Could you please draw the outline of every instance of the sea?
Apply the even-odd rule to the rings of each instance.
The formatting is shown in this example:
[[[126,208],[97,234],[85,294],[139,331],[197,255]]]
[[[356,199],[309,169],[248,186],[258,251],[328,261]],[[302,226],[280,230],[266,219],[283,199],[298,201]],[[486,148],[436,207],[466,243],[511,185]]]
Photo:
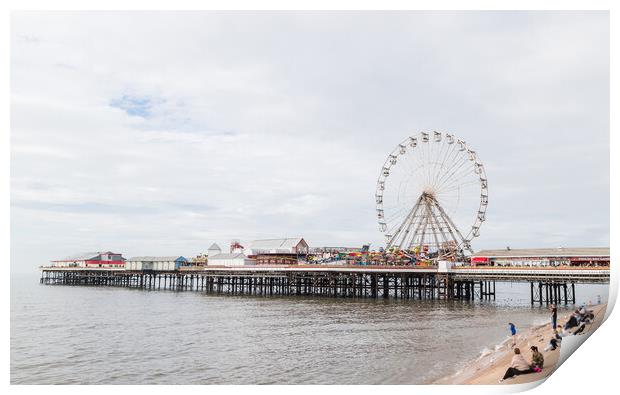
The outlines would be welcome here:
[[[458,301],[307,297],[214,295],[193,291],[149,290],[110,287],[47,285],[39,284],[39,273],[27,275],[11,274],[10,348],[10,384],[425,384],[454,373],[486,350],[492,349],[509,336],[508,322],[515,323],[518,331],[550,321],[550,314],[545,306],[531,306],[529,298],[529,283],[497,283],[495,300]],[[577,304],[607,300],[608,285],[576,285]],[[569,311],[571,306],[560,306],[559,315]]]

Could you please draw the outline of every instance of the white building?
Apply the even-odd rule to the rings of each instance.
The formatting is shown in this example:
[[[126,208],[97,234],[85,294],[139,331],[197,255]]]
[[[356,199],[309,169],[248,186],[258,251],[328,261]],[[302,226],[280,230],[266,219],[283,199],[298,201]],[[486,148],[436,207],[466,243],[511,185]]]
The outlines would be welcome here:
[[[217,243],[213,243],[208,249],[207,251],[208,257],[211,257],[222,253],[222,251],[218,244]]]
[[[220,253],[212,256],[209,252],[209,254],[207,266],[231,266],[254,265],[256,260],[248,258],[244,253],[238,252],[240,253]]]
[[[181,256],[163,256],[159,257],[151,256],[142,256],[138,257],[133,257],[125,262],[125,270],[144,270],[167,271],[172,271],[178,269],[183,264],[187,262],[187,259]]]

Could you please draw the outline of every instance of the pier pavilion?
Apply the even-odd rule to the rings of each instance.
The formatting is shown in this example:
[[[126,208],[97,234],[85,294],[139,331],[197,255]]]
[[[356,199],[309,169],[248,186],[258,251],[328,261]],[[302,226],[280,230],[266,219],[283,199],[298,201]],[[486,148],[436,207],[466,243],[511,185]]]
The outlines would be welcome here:
[[[553,266],[598,266],[609,267],[610,261],[610,251],[609,247],[595,248],[563,248],[565,247],[554,248],[512,249],[508,247],[505,249],[483,250],[475,253],[471,258],[471,263],[476,266],[486,265],[495,266],[526,266],[530,267]]]

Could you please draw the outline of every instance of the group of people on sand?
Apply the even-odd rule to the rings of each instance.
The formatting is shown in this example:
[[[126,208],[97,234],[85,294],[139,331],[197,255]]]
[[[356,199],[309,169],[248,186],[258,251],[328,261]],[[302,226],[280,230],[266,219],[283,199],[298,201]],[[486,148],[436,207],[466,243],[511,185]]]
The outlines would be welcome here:
[[[531,362],[528,363],[524,356],[521,353],[520,348],[514,348],[514,355],[510,365],[503,377],[498,381],[501,382],[508,378],[523,374],[539,372],[542,371],[544,363],[544,356],[538,350],[537,346],[531,346],[530,349],[532,353]]]
[[[585,327],[594,320],[594,313],[583,305],[571,314],[563,327],[558,330],[557,313],[557,308],[553,303],[550,307],[551,315],[551,323],[553,330],[553,335],[544,351],[556,350],[560,345],[562,338],[568,335],[576,335],[584,331]],[[512,339],[512,347],[514,347],[514,355],[510,365],[503,377],[499,381],[500,383],[509,378],[519,375],[531,373],[536,373],[542,371],[544,363],[544,355],[538,350],[537,346],[530,346],[532,354],[530,363],[527,361],[519,348],[516,348],[516,327],[513,323],[509,323],[509,328]],[[575,329],[571,332],[574,327]]]
[[[572,333],[574,335],[581,333],[585,328],[585,326],[593,321],[594,315],[592,311],[585,308],[585,306],[581,306],[581,307],[573,312],[565,324],[563,328],[563,333],[571,333],[570,330],[576,328]]]

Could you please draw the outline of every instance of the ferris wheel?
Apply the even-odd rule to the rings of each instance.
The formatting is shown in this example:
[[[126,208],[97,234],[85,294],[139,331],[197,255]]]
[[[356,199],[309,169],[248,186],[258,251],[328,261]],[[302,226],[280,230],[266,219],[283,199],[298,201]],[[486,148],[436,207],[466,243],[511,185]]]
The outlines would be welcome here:
[[[387,249],[396,248],[431,258],[444,259],[459,258],[467,253],[474,254],[471,245],[472,238],[480,236],[480,228],[486,217],[486,210],[488,203],[488,185],[484,167],[474,151],[468,148],[465,142],[451,134],[436,132],[420,132],[404,140],[389,154],[381,170],[376,187],[376,210],[380,229],[385,235]]]

